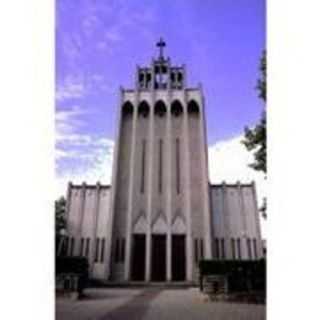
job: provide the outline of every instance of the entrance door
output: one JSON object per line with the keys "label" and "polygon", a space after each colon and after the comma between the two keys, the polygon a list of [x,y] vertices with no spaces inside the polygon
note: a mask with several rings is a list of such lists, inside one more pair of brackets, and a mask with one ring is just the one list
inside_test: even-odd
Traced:
{"label": "entrance door", "polygon": [[172,235],[172,280],[175,281],[185,281],[186,275],[186,264],[185,243],[185,235]]}
{"label": "entrance door", "polygon": [[152,235],[152,275],[151,277],[152,281],[166,281],[166,235]]}
{"label": "entrance door", "polygon": [[131,279],[134,281],[144,281],[145,279],[145,264],[146,250],[146,246],[145,235],[143,234],[135,234],[133,237],[133,250],[131,275]]}

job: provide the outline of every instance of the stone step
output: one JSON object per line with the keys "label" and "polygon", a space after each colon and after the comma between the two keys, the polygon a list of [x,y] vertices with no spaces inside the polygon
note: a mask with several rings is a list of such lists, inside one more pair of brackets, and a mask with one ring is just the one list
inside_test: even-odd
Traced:
{"label": "stone step", "polygon": [[112,288],[117,287],[129,288],[142,287],[149,287],[170,289],[179,288],[185,288],[196,287],[199,285],[193,282],[140,282],[136,281],[128,282],[122,282],[108,281],[93,279],[95,280],[90,280],[90,287],[108,287]]}

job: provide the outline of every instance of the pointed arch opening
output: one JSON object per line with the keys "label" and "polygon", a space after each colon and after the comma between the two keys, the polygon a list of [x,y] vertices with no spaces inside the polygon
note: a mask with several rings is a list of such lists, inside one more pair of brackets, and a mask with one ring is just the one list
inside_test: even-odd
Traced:
{"label": "pointed arch opening", "polygon": [[175,100],[171,105],[171,112],[174,116],[178,117],[179,116],[183,113],[183,108],[181,103],[179,102],[181,101]]}
{"label": "pointed arch opening", "polygon": [[166,113],[167,109],[165,103],[161,100],[160,100],[156,102],[154,110],[155,115],[160,116],[158,117],[163,117]]}
{"label": "pointed arch opening", "polygon": [[199,115],[200,110],[199,106],[197,102],[193,100],[191,100],[188,104],[188,113],[194,115]]}
{"label": "pointed arch opening", "polygon": [[128,101],[124,103],[122,107],[122,115],[125,117],[132,115],[133,113],[134,108],[131,102]]}
{"label": "pointed arch opening", "polygon": [[145,101],[143,101],[139,104],[138,109],[138,115],[140,116],[147,117],[149,115],[150,109],[149,104]]}

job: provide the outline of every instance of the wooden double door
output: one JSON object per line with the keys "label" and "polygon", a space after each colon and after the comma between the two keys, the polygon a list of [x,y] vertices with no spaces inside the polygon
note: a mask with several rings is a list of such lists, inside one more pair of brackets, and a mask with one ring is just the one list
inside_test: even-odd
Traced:
{"label": "wooden double door", "polygon": [[[157,282],[162,282],[166,281],[167,247],[167,239],[166,235],[152,235],[152,269],[151,280]],[[171,263],[172,281],[186,281],[186,262],[185,239],[185,235],[172,235],[172,251]]]}
{"label": "wooden double door", "polygon": [[[167,238],[165,234],[153,234],[151,241],[151,281],[158,282],[166,282],[167,248]],[[185,235],[172,235],[172,251],[171,263],[172,281],[186,281],[186,254]],[[143,234],[138,234],[133,236],[133,245],[132,268],[131,277],[133,281],[145,281],[146,259],[146,236]]]}

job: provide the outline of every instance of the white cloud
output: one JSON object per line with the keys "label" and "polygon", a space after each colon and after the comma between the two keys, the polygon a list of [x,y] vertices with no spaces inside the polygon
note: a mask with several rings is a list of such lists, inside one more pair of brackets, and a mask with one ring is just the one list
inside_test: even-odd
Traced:
{"label": "white cloud", "polygon": [[[55,115],[55,120],[56,144],[64,141],[75,140],[76,136],[80,136],[76,132],[83,126],[84,122],[80,117],[88,112],[83,108],[78,107],[80,106],[73,106],[66,109],[61,109],[57,108]],[[86,138],[89,139],[91,138]]]}
{"label": "white cloud", "polygon": [[110,183],[111,175],[111,169],[113,146],[113,141],[108,139],[83,133],[81,129],[85,122],[82,116],[87,114],[89,111],[78,106],[74,106],[66,110],[56,110],[56,146],[55,150],[56,168],[56,197],[66,194],[67,184],[70,180],[74,183],[81,183],[85,181],[88,183],[94,183],[98,180],[104,183]]}
{"label": "white cloud", "polygon": [[209,169],[209,176],[211,183],[220,183],[225,180],[228,183],[234,183],[238,181],[244,183],[256,181],[257,193],[259,204],[262,204],[262,200],[266,193],[266,181],[263,173],[258,172],[247,166],[254,161],[252,153],[248,152],[244,145],[241,142],[243,135],[240,135],[228,140],[221,141],[209,147],[208,157],[209,157],[208,163]]}
{"label": "white cloud", "polygon": [[[76,184],[81,184],[79,183],[85,182],[89,184],[94,184],[98,181],[104,184],[110,184],[111,182],[112,165],[113,157],[113,149],[114,144],[112,140],[104,139],[99,139],[100,144],[99,146],[97,142],[95,147],[91,149],[91,153],[88,157],[88,162],[86,166],[83,166],[79,160],[79,157],[74,157],[74,166],[69,168],[63,172],[57,175],[56,180],[56,197],[66,194],[68,181],[70,181]],[[83,153],[82,156],[86,156]]]}
{"label": "white cloud", "polygon": [[86,92],[85,84],[84,82],[84,78],[81,76],[68,75],[70,76],[65,77],[63,81],[57,85],[56,92],[55,96],[57,101],[62,101],[66,99],[75,98],[79,98],[83,97]]}

